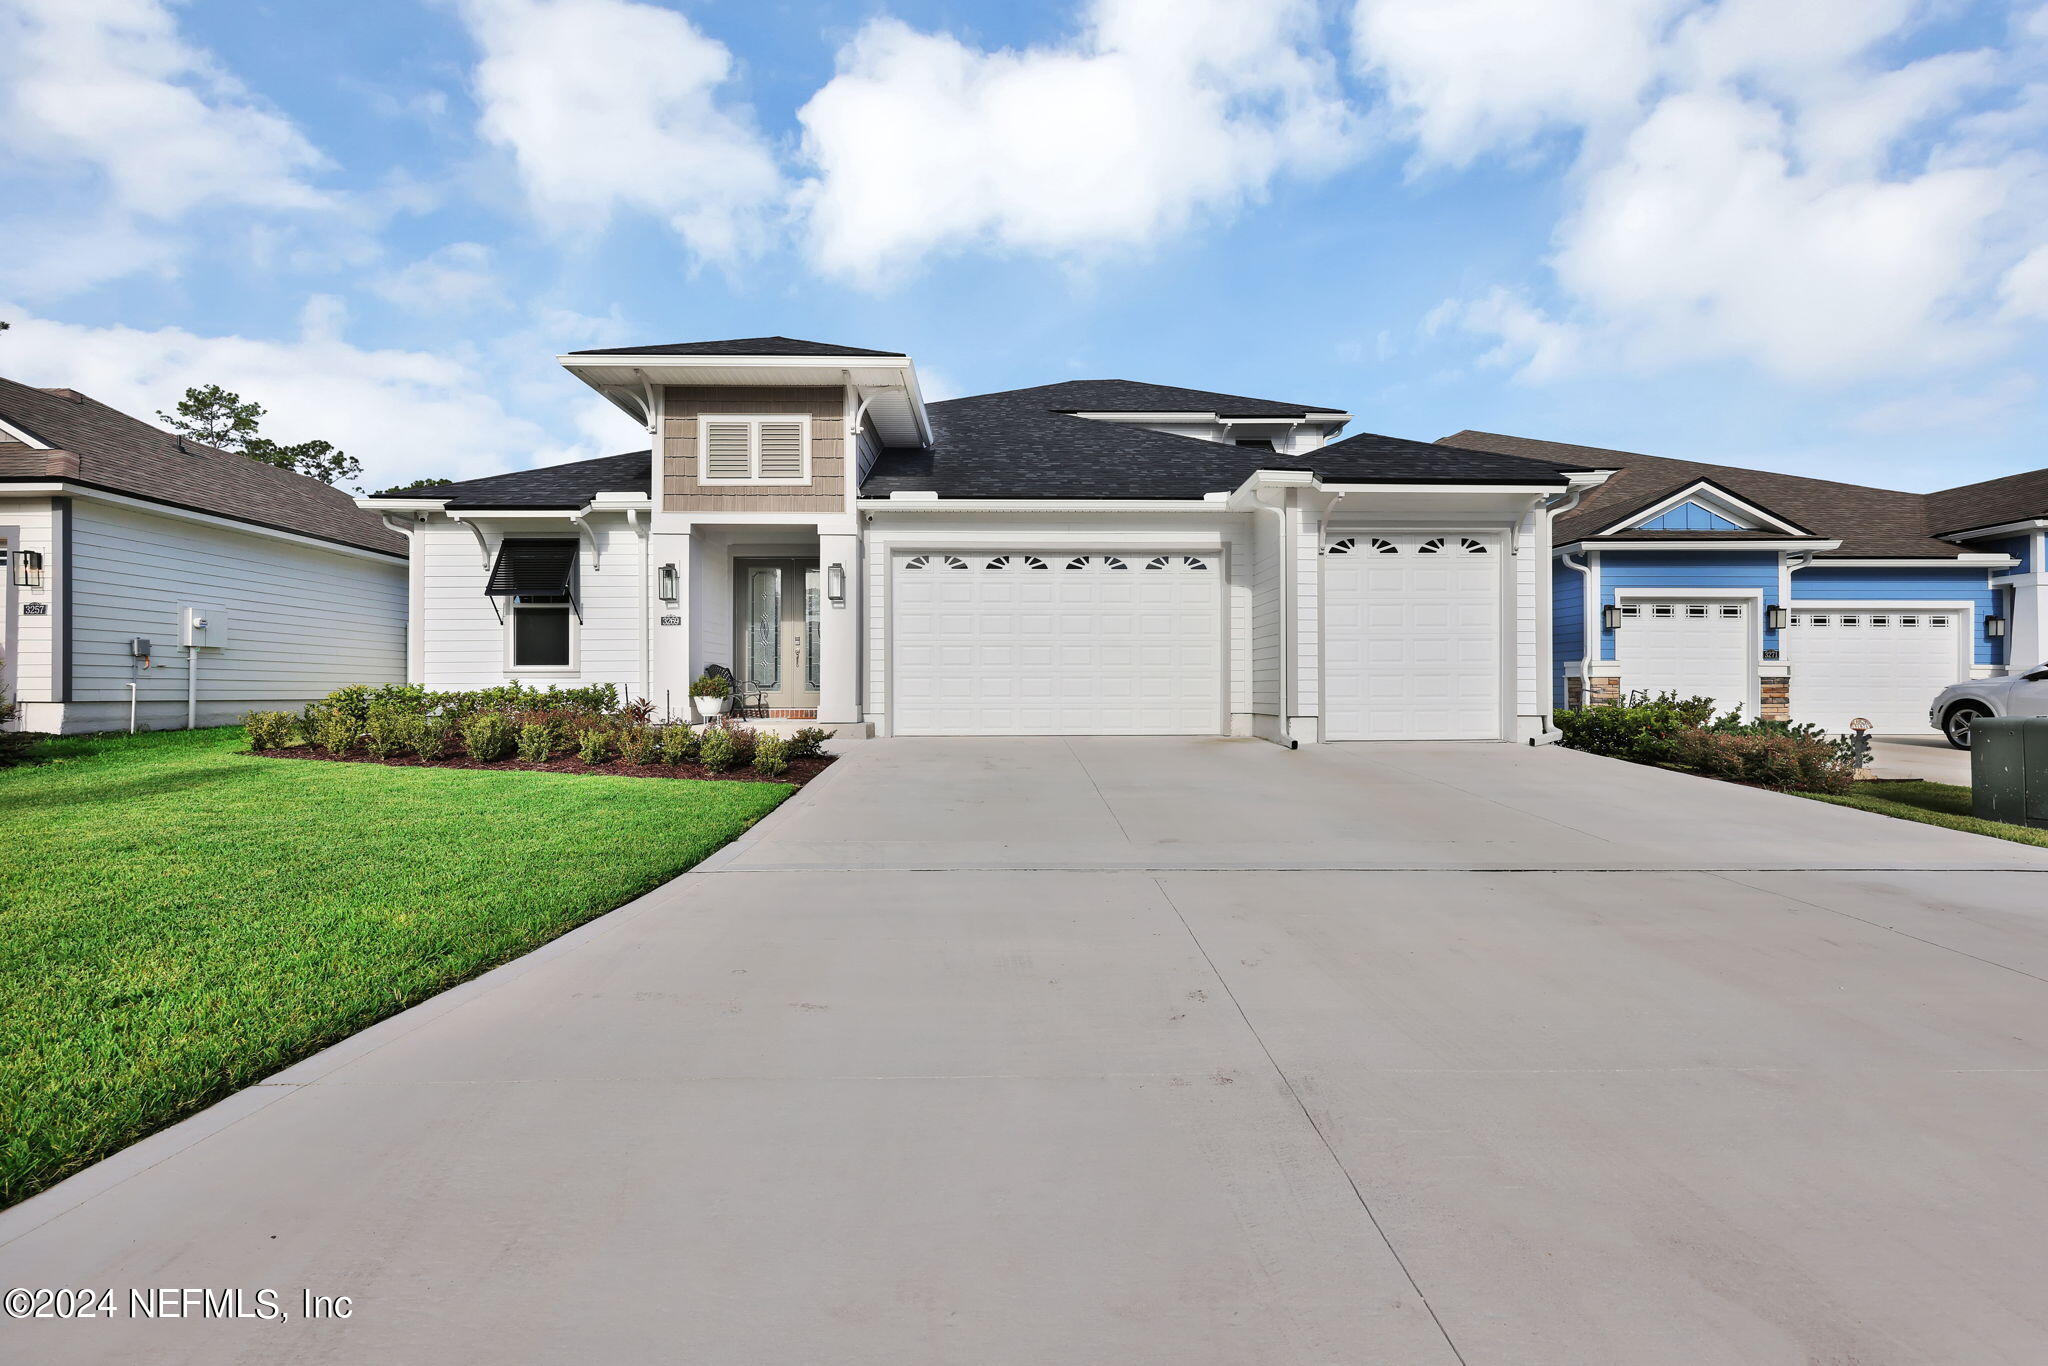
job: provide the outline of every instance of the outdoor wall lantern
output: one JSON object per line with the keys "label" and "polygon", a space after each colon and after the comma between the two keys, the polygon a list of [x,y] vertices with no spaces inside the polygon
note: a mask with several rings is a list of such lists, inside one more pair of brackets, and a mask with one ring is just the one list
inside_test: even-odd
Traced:
{"label": "outdoor wall lantern", "polygon": [[1787,624],[1787,611],[1782,605],[1770,605],[1765,608],[1765,625],[1767,630],[1774,632],[1785,630]]}
{"label": "outdoor wall lantern", "polygon": [[1622,623],[1623,617],[1621,606],[1615,605],[1608,605],[1602,608],[1602,624],[1604,629],[1610,631],[1617,630]]}
{"label": "outdoor wall lantern", "polygon": [[38,589],[44,587],[44,557],[41,551],[19,550],[14,553],[14,584],[18,587]]}
{"label": "outdoor wall lantern", "polygon": [[834,604],[844,604],[846,592],[846,578],[844,565],[835,563],[828,566],[826,574],[827,597]]}
{"label": "outdoor wall lantern", "polygon": [[2007,620],[2005,616],[1997,614],[1988,614],[1983,619],[1984,631],[1987,638],[2001,638],[2007,635]]}
{"label": "outdoor wall lantern", "polygon": [[679,597],[679,576],[677,566],[671,562],[660,566],[658,572],[658,595],[661,600],[674,603]]}

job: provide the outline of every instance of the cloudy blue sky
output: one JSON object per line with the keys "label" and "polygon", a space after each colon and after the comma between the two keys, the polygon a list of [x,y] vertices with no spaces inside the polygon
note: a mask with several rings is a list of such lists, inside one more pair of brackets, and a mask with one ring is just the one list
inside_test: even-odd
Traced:
{"label": "cloudy blue sky", "polygon": [[354,0],[349,5],[195,0],[0,0],[0,319],[0,375],[82,389],[140,414],[171,404],[186,385],[219,381],[269,405],[274,436],[335,439],[364,461],[371,487],[432,474],[465,476],[632,448],[639,433],[552,364],[576,347],[779,333],[912,352],[936,397],[1110,374],[1349,408],[1360,428],[1430,439],[1467,426],[1924,489],[2042,465],[2048,274],[2048,6],[1897,0],[1110,0],[1038,5],[898,0]]}

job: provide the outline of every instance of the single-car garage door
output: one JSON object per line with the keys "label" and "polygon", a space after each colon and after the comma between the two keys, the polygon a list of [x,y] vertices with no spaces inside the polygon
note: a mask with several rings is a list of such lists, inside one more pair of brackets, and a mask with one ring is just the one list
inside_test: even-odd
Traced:
{"label": "single-car garage door", "polygon": [[1790,614],[1792,632],[1787,653],[1791,663],[1791,710],[1794,720],[1845,733],[1854,719],[1866,718],[1879,733],[1918,733],[1926,729],[1928,708],[1935,695],[1961,676],[1961,638],[1969,618],[1962,613],[1878,609],[1841,611],[1801,610]]}
{"label": "single-car garage door", "polygon": [[899,555],[893,568],[892,692],[895,733],[906,735],[1095,734],[1216,734],[1222,729],[1221,560],[1213,554],[1043,552]]}
{"label": "single-car garage door", "polygon": [[1500,544],[1495,536],[1389,532],[1338,537],[1327,544],[1324,559],[1324,685],[1325,733],[1331,740],[1496,739],[1501,735],[1502,635]]}
{"label": "single-car garage door", "polygon": [[1748,603],[1675,600],[1637,600],[1621,607],[1622,622],[1616,634],[1616,652],[1623,692],[1674,693],[1683,698],[1702,696],[1713,699],[1719,710],[1751,712],[1753,607]]}

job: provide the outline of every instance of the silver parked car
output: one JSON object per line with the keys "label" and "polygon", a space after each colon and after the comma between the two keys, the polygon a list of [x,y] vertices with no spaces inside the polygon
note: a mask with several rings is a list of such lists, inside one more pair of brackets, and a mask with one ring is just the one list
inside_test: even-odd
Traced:
{"label": "silver parked car", "polygon": [[1953,684],[1937,694],[1929,710],[1930,724],[1942,732],[1957,749],[1969,749],[1971,725],[1980,717],[2025,716],[2048,716],[2048,663],[2023,672]]}

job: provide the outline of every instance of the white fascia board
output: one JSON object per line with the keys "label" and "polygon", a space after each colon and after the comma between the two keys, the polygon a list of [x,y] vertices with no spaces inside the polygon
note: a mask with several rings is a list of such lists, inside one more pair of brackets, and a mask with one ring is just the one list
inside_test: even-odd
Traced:
{"label": "white fascia board", "polygon": [[1437,481],[1422,483],[1325,483],[1317,480],[1323,492],[1347,495],[1377,493],[1413,494],[1422,493],[1530,495],[1547,495],[1557,493],[1560,486],[1555,484],[1500,484],[1479,482]]}
{"label": "white fascia board", "polygon": [[0,418],[0,434],[13,441],[26,445],[35,450],[46,450],[53,449],[24,430]]}
{"label": "white fascia board", "polygon": [[818,355],[814,356],[611,355],[595,356],[566,354],[557,357],[557,362],[567,368],[711,368],[744,367],[770,369],[779,368],[907,368],[912,364],[908,355],[869,356]]}
{"label": "white fascia board", "polygon": [[1942,533],[1942,539],[1961,540],[1973,540],[2005,535],[2022,534],[2048,527],[2048,517],[2025,520],[1967,529],[1961,532]]}
{"label": "white fascia board", "polygon": [[402,551],[379,551],[314,536],[117,493],[83,485],[57,483],[53,484],[19,485],[0,484],[0,498],[12,492],[44,493],[106,503],[157,515],[287,542],[301,546],[388,564],[402,564],[408,556]]}
{"label": "white fascia board", "polygon": [[406,511],[440,511],[450,499],[399,498],[364,496],[352,499],[357,508],[377,512]]}
{"label": "white fascia board", "polygon": [[608,492],[600,491],[593,496],[589,508],[596,510],[633,508],[631,509],[648,509],[653,507],[653,499],[648,495],[630,491]]}
{"label": "white fascia board", "polygon": [[1709,502],[1718,502],[1752,519],[1765,524],[1764,529],[1773,529],[1788,535],[1802,535],[1797,527],[1715,484],[1712,480],[1702,478],[1656,502],[1602,529],[1597,535],[1607,535],[1630,529],[1641,522],[1652,519],[1683,503],[1704,496]]}
{"label": "white fascia board", "polygon": [[[1819,552],[1840,548],[1840,540],[1793,540],[1774,538],[1762,538],[1751,540],[1718,540],[1714,541],[1654,540],[1631,541],[1618,539],[1576,540],[1560,548],[1568,550],[1621,551],[1641,551],[1704,550],[1730,552],[1775,551],[1804,551]],[[1828,563],[1849,563],[1832,560]]]}
{"label": "white fascia board", "polygon": [[1170,513],[1217,512],[1217,505],[1202,499],[1176,500],[1064,499],[950,499],[936,497],[904,499],[893,495],[887,499],[865,498],[857,500],[856,508],[871,512],[1006,512],[1086,513],[1163,512]]}
{"label": "white fascia board", "polygon": [[1568,487],[1574,489],[1585,489],[1599,486],[1607,482],[1620,471],[1612,469],[1595,469],[1575,472],[1565,472]]}
{"label": "white fascia board", "polygon": [[1946,558],[1914,557],[1834,557],[1814,563],[1814,567],[1827,566],[1855,568],[1969,568],[1988,569],[2016,567],[2019,562],[2016,557],[2002,554],[1964,554]]}

